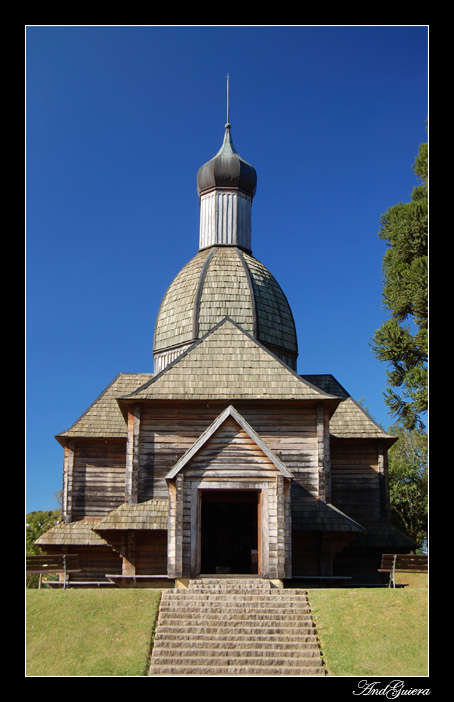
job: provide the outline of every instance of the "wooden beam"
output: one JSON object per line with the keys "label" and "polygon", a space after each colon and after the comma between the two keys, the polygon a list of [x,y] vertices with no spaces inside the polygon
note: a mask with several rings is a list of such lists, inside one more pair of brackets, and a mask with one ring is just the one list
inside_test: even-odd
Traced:
{"label": "wooden beam", "polygon": [[139,449],[140,427],[140,404],[136,403],[133,407],[132,411],[128,411],[128,440],[126,454],[125,496],[125,499],[131,504],[137,504],[138,500],[139,464]]}
{"label": "wooden beam", "polygon": [[316,411],[317,425],[317,455],[318,477],[318,497],[324,501],[326,501],[325,469],[325,443],[324,414],[323,403],[317,403]]}
{"label": "wooden beam", "polygon": [[69,441],[67,446],[65,446],[64,453],[63,487],[63,493],[62,516],[66,524],[72,522],[73,502],[72,498],[73,490],[73,480],[74,458],[74,441]]}

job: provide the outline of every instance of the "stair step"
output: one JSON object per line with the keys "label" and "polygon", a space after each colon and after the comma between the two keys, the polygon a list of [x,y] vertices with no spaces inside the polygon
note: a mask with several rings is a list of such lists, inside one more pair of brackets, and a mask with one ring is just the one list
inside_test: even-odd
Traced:
{"label": "stair step", "polygon": [[265,611],[249,612],[238,612],[234,609],[227,610],[223,609],[216,612],[205,612],[197,611],[191,612],[172,610],[162,613],[167,622],[175,620],[180,623],[182,620],[194,622],[194,620],[204,624],[209,624],[213,621],[219,624],[228,624],[234,621],[251,624],[258,621],[265,620],[276,625],[284,623],[292,623],[296,621],[312,621],[310,613],[297,614],[299,612],[269,612]]}
{"label": "stair step", "polygon": [[[301,631],[298,627],[287,629],[279,629],[276,627],[259,627],[255,628],[245,627],[240,628],[233,626],[223,628],[221,633],[226,634],[232,637],[239,636],[257,636],[268,637],[274,634],[279,634],[288,638],[300,635]],[[205,626],[201,627],[167,627],[163,628],[161,634],[166,635],[176,631],[180,637],[186,633],[194,635],[212,636],[218,633],[218,627],[209,627]],[[314,629],[306,629],[305,633],[314,632]]]}
{"label": "stair step", "polygon": [[[217,656],[206,655],[201,661],[201,656],[178,656],[178,665],[190,666],[199,665],[213,666],[226,665],[250,665],[256,667],[260,665],[276,666],[277,667],[285,665],[288,669],[297,666],[303,666],[306,664],[311,667],[322,664],[312,657],[288,658],[277,658],[273,656],[254,656],[253,653],[241,657],[233,655]],[[167,655],[154,659],[156,665],[175,665],[175,657]]]}
{"label": "stair step", "polygon": [[291,610],[299,612],[310,611],[309,603],[305,600],[294,600],[270,601],[258,599],[256,600],[232,599],[222,598],[224,599],[199,600],[192,598],[186,600],[178,599],[173,600],[168,598],[162,600],[160,607],[161,611],[176,610],[199,610],[208,611],[220,608],[228,608],[247,609],[251,611],[257,610],[278,611],[286,611]]}
{"label": "stair step", "polygon": [[[303,633],[315,633],[314,627],[309,626],[303,627],[299,626],[293,627],[288,626],[280,627],[265,625],[257,627],[244,627],[243,626],[223,626],[220,633],[231,635],[231,636],[244,635],[268,636],[277,634],[294,637]],[[219,632],[219,626],[201,626],[191,625],[169,626],[166,624],[161,624],[162,629],[160,633],[164,634],[177,632],[181,635],[185,633],[201,635],[212,635]]]}
{"label": "stair step", "polygon": [[307,601],[307,594],[299,595],[294,592],[289,590],[280,591],[266,591],[264,592],[251,590],[242,592],[234,591],[211,591],[197,592],[193,590],[175,590],[169,589],[164,592],[166,599],[172,600],[187,599],[213,600],[225,598],[234,600],[257,601],[259,598],[265,601]]}
{"label": "stair step", "polygon": [[275,602],[286,601],[298,602],[307,601],[307,594],[292,590],[285,590],[257,591],[249,590],[245,591],[231,590],[211,590],[197,591],[189,589],[171,589],[163,591],[163,598],[172,601],[178,601],[184,598],[188,600],[213,601],[225,598],[234,601],[257,601],[260,599],[266,602]]}
{"label": "stair step", "polygon": [[165,612],[175,612],[184,611],[205,613],[220,611],[228,611],[235,610],[239,612],[252,613],[259,611],[264,611],[271,614],[275,613],[278,614],[290,612],[294,612],[298,614],[311,613],[309,605],[305,602],[299,603],[271,603],[256,601],[258,602],[238,602],[226,601],[202,602],[190,601],[186,603],[165,601],[161,606],[160,611]]}
{"label": "stair step", "polygon": [[325,675],[314,626],[305,590],[273,588],[269,581],[251,578],[207,578],[189,582],[188,589],[165,590],[162,595],[149,675]]}
{"label": "stair step", "polygon": [[188,590],[195,592],[253,592],[268,593],[280,588],[272,588],[269,581],[262,580],[232,579],[234,580],[222,579],[212,579],[189,581]]}
{"label": "stair step", "polygon": [[[197,630],[197,638],[191,633],[184,630],[180,631],[174,627],[171,630],[165,632],[158,630],[155,635],[155,642],[167,641],[170,645],[174,642],[179,646],[188,641],[192,643],[209,641],[215,644],[223,645],[227,642],[231,645],[248,643],[251,645],[255,645],[268,643],[276,646],[282,644],[288,647],[289,643],[289,637],[285,634],[267,634],[265,641],[262,634],[241,633],[237,633],[235,628],[235,635],[221,633],[216,629],[207,639],[203,638]],[[315,634],[303,633],[299,632],[298,634],[292,634],[291,639],[292,644],[303,646],[306,644],[316,644],[318,647],[318,641]]]}
{"label": "stair step", "polygon": [[283,608],[292,606],[297,607],[308,607],[308,600],[301,598],[269,598],[269,596],[255,596],[250,598],[242,597],[236,597],[231,595],[219,596],[212,596],[202,599],[192,595],[185,598],[163,598],[160,605],[173,606],[181,606],[186,607],[194,604],[198,606],[223,605],[231,604],[237,606],[253,606],[279,607]]}
{"label": "stair step", "polygon": [[305,641],[296,643],[285,640],[271,642],[267,639],[266,641],[245,639],[233,641],[227,637],[223,640],[209,639],[190,639],[185,641],[180,639],[171,641],[167,639],[161,639],[155,642],[154,653],[165,651],[176,651],[180,656],[189,649],[195,656],[198,651],[204,653],[209,650],[211,655],[215,655],[217,650],[221,654],[234,652],[235,654],[242,655],[246,651],[255,651],[256,656],[260,650],[265,653],[270,651],[277,656],[281,654],[289,656],[301,655],[308,656],[316,655],[319,656],[320,652],[316,641],[310,642]]}
{"label": "stair step", "polygon": [[[308,660],[312,660],[316,657],[320,658],[320,654],[318,650],[287,648],[289,649],[274,650],[269,648],[264,650],[256,647],[238,648],[230,647],[214,648],[209,645],[205,648],[197,649],[192,647],[182,648],[178,653],[178,663],[192,659],[198,659],[203,658],[206,663],[210,660],[218,663],[220,659],[235,660],[241,662],[245,659],[271,660],[281,664],[281,661],[288,661],[289,665],[294,663],[298,664],[302,661]],[[167,647],[163,648],[158,647],[154,652],[154,660],[160,663],[175,662],[175,650]]]}
{"label": "stair step", "polygon": [[214,666],[196,665],[192,666],[166,665],[155,665],[152,663],[149,673],[151,675],[162,675],[167,676],[171,675],[182,676],[192,675],[197,676],[222,676],[226,675],[265,676],[277,675],[288,676],[307,676],[324,675],[325,673],[323,666],[317,666],[297,667],[260,665],[254,666],[233,665],[231,666]]}

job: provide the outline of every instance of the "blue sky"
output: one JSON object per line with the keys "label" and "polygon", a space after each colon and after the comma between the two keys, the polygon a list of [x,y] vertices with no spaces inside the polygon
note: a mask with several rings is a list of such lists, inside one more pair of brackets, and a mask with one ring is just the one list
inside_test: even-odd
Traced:
{"label": "blue sky", "polygon": [[399,201],[408,201],[416,180],[411,168],[421,142],[427,141],[428,93],[428,32],[426,26],[31,26],[26,29],[26,403],[26,511],[56,508],[55,494],[62,485],[63,450],[54,437],[73,423],[119,372],[153,372],[152,346],[154,325],[160,301],[174,276],[197,253],[199,214],[196,172],[221,146],[226,118],[226,75],[230,74],[230,119],[235,147],[257,170],[258,184],[252,210],[252,254],[270,269],[289,299],[297,327],[299,347],[298,373],[332,373],[356,400],[363,400],[376,420],[387,428],[392,421],[383,402],[386,367],[371,354],[370,338],[388,315],[382,306],[381,264],[386,245],[378,238],[380,215]]}

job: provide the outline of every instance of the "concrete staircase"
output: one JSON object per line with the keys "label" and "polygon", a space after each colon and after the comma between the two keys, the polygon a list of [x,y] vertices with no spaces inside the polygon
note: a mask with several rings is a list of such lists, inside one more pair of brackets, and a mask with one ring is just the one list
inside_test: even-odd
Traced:
{"label": "concrete staircase", "polygon": [[175,589],[163,591],[150,668],[150,675],[179,676],[193,675],[198,676],[269,676],[273,675],[296,676],[317,676],[325,674],[305,590],[272,588],[270,581],[251,578],[207,578],[190,581],[188,589]]}

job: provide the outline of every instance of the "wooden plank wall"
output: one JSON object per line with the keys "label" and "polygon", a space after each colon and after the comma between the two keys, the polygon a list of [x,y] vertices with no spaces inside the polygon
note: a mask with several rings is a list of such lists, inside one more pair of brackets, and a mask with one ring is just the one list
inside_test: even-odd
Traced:
{"label": "wooden plank wall", "polygon": [[[225,407],[225,403],[217,405],[213,403],[208,407],[204,404],[182,403],[178,406],[143,407],[141,413],[140,442],[140,464],[138,498],[139,502],[154,498],[166,498],[168,494],[165,476],[182,455],[186,452]],[[317,422],[315,407],[304,407],[292,409],[269,406],[265,403],[247,405],[237,402],[234,406],[269,447],[294,475],[298,482],[313,494],[319,497],[319,479]]]}
{"label": "wooden plank wall", "polygon": [[381,508],[382,504],[381,491],[382,475],[381,477],[377,440],[373,439],[356,440],[342,439],[333,439],[331,443],[332,502],[341,510],[360,523],[364,520],[368,523],[380,520],[382,513]]}
{"label": "wooden plank wall", "polygon": [[214,478],[221,476],[225,478],[235,478],[239,476],[243,479],[252,478],[263,478],[274,479],[276,472],[276,468],[272,462],[257,445],[253,439],[230,417],[224,423],[194,457],[185,473],[185,478],[195,477]]}
{"label": "wooden plank wall", "polygon": [[88,440],[75,442],[72,470],[71,509],[70,517],[74,520],[82,519],[88,517],[103,517],[124,502],[125,496],[125,478],[126,444],[125,440],[100,440]]}
{"label": "wooden plank wall", "polygon": [[136,531],[136,575],[161,575],[167,573],[167,531],[153,530],[149,532]]}

